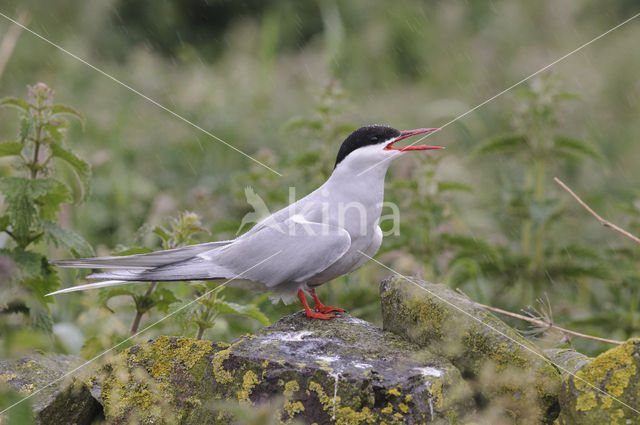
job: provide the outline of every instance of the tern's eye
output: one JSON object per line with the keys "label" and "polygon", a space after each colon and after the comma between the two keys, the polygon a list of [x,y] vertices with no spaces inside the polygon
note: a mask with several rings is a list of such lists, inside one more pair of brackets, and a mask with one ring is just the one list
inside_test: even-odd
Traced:
{"label": "tern's eye", "polygon": [[378,141],[378,137],[376,136],[372,136],[370,139],[371,142],[376,142]]}

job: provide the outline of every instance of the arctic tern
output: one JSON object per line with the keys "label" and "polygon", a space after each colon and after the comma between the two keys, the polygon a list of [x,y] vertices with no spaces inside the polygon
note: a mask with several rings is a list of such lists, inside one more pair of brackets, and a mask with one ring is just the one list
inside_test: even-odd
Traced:
{"label": "arctic tern", "polygon": [[[144,254],[61,260],[52,262],[61,267],[108,269],[118,269],[86,276],[101,282],[80,285],[60,290],[49,295],[124,284],[134,282],[204,280],[226,280],[230,286],[271,293],[287,302],[297,295],[303,306],[307,317],[318,319],[329,319],[336,316],[331,312],[343,312],[340,308],[323,305],[317,297],[315,288],[340,276],[351,273],[367,262],[378,250],[382,241],[382,232],[379,225],[384,195],[384,179],[391,160],[407,152],[443,148],[435,146],[393,146],[398,142],[409,137],[438,130],[436,127],[402,131],[384,125],[370,125],[358,129],[346,138],[339,149],[334,170],[326,182],[310,194],[262,220],[247,232],[233,240],[211,242]],[[315,303],[315,312],[307,304],[305,291],[310,293]]]}

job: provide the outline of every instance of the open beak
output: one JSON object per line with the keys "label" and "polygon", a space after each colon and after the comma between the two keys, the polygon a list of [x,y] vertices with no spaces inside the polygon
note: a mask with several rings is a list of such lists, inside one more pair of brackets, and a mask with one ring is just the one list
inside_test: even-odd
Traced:
{"label": "open beak", "polygon": [[439,128],[419,128],[421,129],[408,130],[402,131],[400,136],[396,139],[390,143],[385,146],[384,150],[389,150],[410,151],[423,150],[440,149],[444,149],[444,147],[432,146],[418,145],[414,145],[399,147],[393,147],[393,145],[399,141],[407,138],[412,136],[424,133],[432,132],[440,130]]}

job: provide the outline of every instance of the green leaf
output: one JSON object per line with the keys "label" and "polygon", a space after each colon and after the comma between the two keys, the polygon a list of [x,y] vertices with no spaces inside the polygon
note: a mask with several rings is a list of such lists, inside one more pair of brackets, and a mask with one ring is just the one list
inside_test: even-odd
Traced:
{"label": "green leaf", "polygon": [[13,236],[19,244],[26,243],[30,236],[30,230],[33,223],[36,218],[37,211],[35,205],[35,199],[32,181],[28,179],[19,177],[5,177],[0,179],[0,190],[5,196],[6,209],[11,223]]}
{"label": "green leaf", "polygon": [[39,179],[34,181],[42,182],[42,185],[46,187],[45,193],[35,199],[38,201],[40,213],[40,218],[44,219],[55,220],[57,214],[61,208],[61,204],[72,200],[72,198],[68,186],[56,179]]}
{"label": "green leaf", "polygon": [[454,181],[441,181],[437,183],[438,187],[438,192],[442,193],[446,191],[462,191],[471,192],[473,191],[472,187],[466,184],[460,182]]}
{"label": "green leaf", "polygon": [[68,187],[55,179],[30,179],[19,177],[2,177],[0,181],[0,192],[4,193],[5,197],[6,210],[9,217],[13,235],[20,244],[25,244],[30,240],[32,227],[38,224],[39,218],[46,219],[55,218],[55,214],[59,211],[61,203],[69,199]]}
{"label": "green leaf", "polygon": [[7,228],[10,224],[10,218],[7,214],[0,216],[0,231],[3,231],[7,229]]}
{"label": "green leaf", "polygon": [[31,130],[33,126],[33,120],[29,118],[25,117],[20,122],[20,133],[19,131],[21,143],[22,142],[24,142],[28,137]]}
{"label": "green leaf", "polygon": [[150,295],[154,300],[154,306],[160,311],[164,313],[168,313],[168,307],[172,304],[178,302],[179,300],[172,291],[166,288],[157,287],[155,291]]}
{"label": "green leaf", "polygon": [[29,276],[39,276],[41,273],[42,261],[43,257],[39,254],[29,251],[20,250],[14,251],[3,249],[0,253],[11,257],[18,268],[22,277]]}
{"label": "green leaf", "polygon": [[215,305],[215,309],[221,314],[235,314],[251,318],[257,320],[264,325],[269,325],[270,322],[266,315],[260,311],[258,307],[254,305],[242,305],[234,303],[218,300]]}
{"label": "green leaf", "polygon": [[61,159],[71,166],[81,183],[83,188],[83,197],[88,191],[89,185],[89,181],[91,174],[91,169],[89,163],[88,163],[69,150],[66,149],[57,143],[53,142],[50,145],[52,156]]}
{"label": "green leaf", "polygon": [[81,113],[74,108],[70,106],[59,104],[57,104],[52,107],[52,115],[64,114],[73,116],[80,120],[84,129],[85,122],[85,118]]}
{"label": "green leaf", "polygon": [[556,148],[567,153],[582,156],[586,156],[598,161],[604,161],[604,158],[600,152],[595,148],[580,140],[565,136],[556,136],[554,139],[554,144]]}
{"label": "green leaf", "polygon": [[118,296],[130,296],[135,298],[138,295],[133,291],[124,287],[113,287],[115,288],[101,289],[99,292],[98,299],[101,304],[111,312],[113,313],[112,309],[108,307],[107,302],[112,298]]}
{"label": "green leaf", "polygon": [[153,228],[152,233],[153,233],[157,235],[165,241],[167,241],[171,239],[171,237],[164,228],[160,226],[157,226]]}
{"label": "green leaf", "polygon": [[5,156],[20,155],[23,147],[23,144],[19,142],[5,142],[0,144],[0,157]]}
{"label": "green leaf", "polygon": [[480,155],[497,153],[501,153],[512,150],[519,149],[528,149],[527,141],[527,137],[523,135],[511,135],[490,140],[484,143],[474,150],[475,155]]}
{"label": "green leaf", "polygon": [[139,254],[144,254],[148,253],[153,252],[153,250],[149,248],[145,247],[139,248],[133,247],[135,248],[128,248],[122,251],[118,251],[118,252],[112,254],[112,255],[117,256],[123,256]]}
{"label": "green leaf", "polygon": [[95,256],[95,252],[89,243],[76,233],[62,227],[56,222],[45,220],[43,224],[45,235],[49,241],[58,247],[63,247],[69,249],[77,257],[90,257]]}
{"label": "green leaf", "polygon": [[62,127],[58,125],[56,125],[52,123],[49,123],[44,125],[44,127],[49,133],[54,140],[58,142],[61,142],[63,138],[63,133],[60,131]]}
{"label": "green leaf", "polygon": [[11,107],[16,108],[25,112],[28,112],[29,106],[28,102],[24,99],[10,97],[6,97],[0,100],[0,107]]}
{"label": "green leaf", "polygon": [[19,278],[23,286],[30,289],[34,295],[43,306],[49,303],[55,302],[51,297],[46,297],[46,294],[57,290],[60,286],[60,280],[57,272],[44,256],[30,251],[21,250],[17,250],[9,253],[19,270]]}

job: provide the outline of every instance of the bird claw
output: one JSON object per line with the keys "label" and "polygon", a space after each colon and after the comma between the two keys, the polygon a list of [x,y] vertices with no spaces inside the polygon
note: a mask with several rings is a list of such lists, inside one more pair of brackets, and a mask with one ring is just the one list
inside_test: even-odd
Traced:
{"label": "bird claw", "polygon": [[333,314],[327,314],[319,312],[311,311],[306,311],[305,313],[306,317],[308,317],[314,319],[328,320],[337,317]]}
{"label": "bird claw", "polygon": [[346,311],[342,309],[341,308],[323,305],[319,306],[316,306],[316,310],[322,313],[338,312],[342,312]]}

